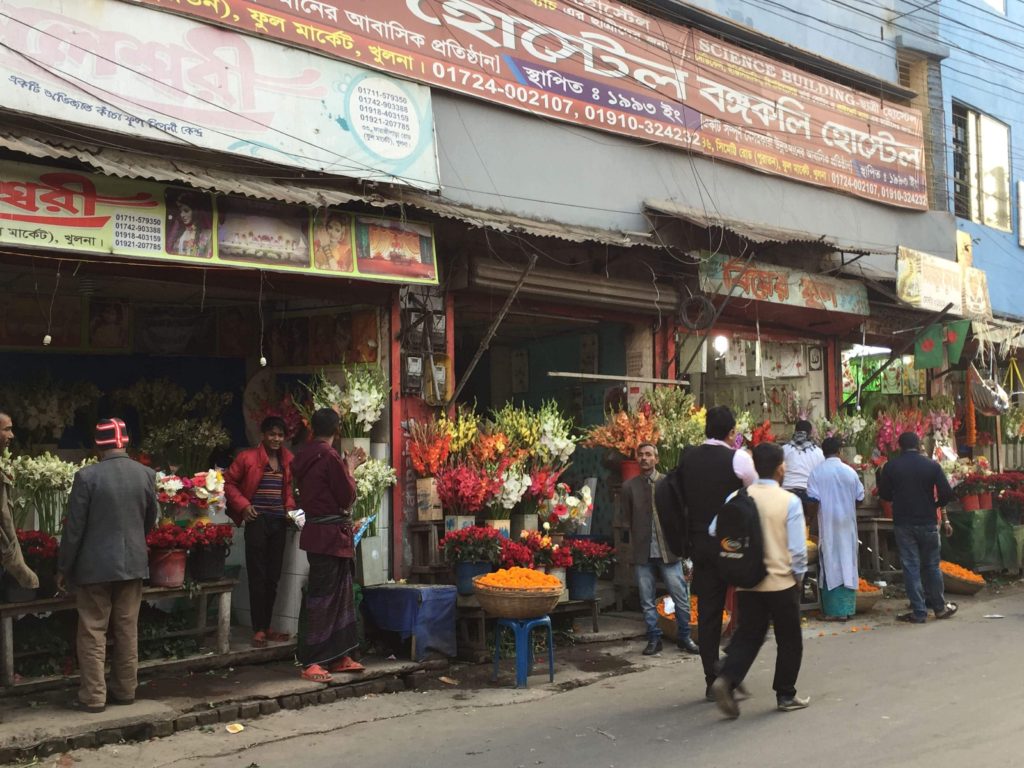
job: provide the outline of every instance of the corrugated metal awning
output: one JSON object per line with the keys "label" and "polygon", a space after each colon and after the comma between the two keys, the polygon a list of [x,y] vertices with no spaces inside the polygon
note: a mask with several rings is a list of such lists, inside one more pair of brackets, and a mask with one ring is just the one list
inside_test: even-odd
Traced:
{"label": "corrugated metal awning", "polygon": [[41,159],[71,159],[79,161],[106,175],[124,178],[144,179],[173,184],[183,184],[207,191],[317,207],[337,206],[352,202],[364,202],[381,208],[409,206],[428,211],[442,217],[501,232],[526,234],[580,243],[589,242],[626,247],[640,244],[651,245],[643,233],[627,233],[563,224],[558,222],[525,218],[511,213],[478,209],[426,194],[397,190],[389,196],[375,193],[362,194],[305,182],[299,179],[286,181],[250,174],[234,174],[204,167],[197,162],[182,158],[160,157],[142,153],[87,144],[66,144],[31,136],[0,133],[0,147]]}
{"label": "corrugated metal awning", "polygon": [[705,229],[721,228],[755,244],[774,243],[782,244],[791,243],[799,243],[819,246],[833,250],[851,253],[880,253],[878,246],[864,243],[844,242],[828,233],[809,229],[800,230],[786,228],[764,222],[756,222],[733,217],[722,216],[717,211],[698,209],[670,200],[648,199],[643,202],[646,209],[655,213],[676,218]]}

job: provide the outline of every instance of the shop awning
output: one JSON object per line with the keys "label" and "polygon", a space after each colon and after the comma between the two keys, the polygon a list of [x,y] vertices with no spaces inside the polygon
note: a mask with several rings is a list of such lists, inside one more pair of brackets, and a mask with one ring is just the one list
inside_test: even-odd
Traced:
{"label": "shop awning", "polygon": [[555,221],[527,218],[499,211],[484,210],[454,203],[435,196],[398,190],[393,196],[376,193],[358,193],[305,182],[300,179],[282,181],[250,174],[222,172],[186,158],[159,157],[143,153],[86,144],[65,144],[23,134],[0,133],[0,147],[41,159],[72,159],[86,164],[105,175],[180,184],[214,192],[317,207],[337,206],[352,202],[361,202],[382,208],[410,206],[471,225],[496,231],[554,238],[577,243],[590,242],[623,247],[650,243],[647,233],[626,233],[587,227],[566,225]]}
{"label": "shop awning", "polygon": [[676,218],[704,229],[721,228],[752,243],[758,244],[775,243],[779,244],[796,243],[821,246],[827,249],[852,253],[880,253],[878,246],[834,237],[820,227],[801,230],[791,229],[764,222],[751,221],[733,217],[723,216],[713,208],[707,210],[694,208],[671,200],[647,199],[644,203],[645,208],[653,213]]}

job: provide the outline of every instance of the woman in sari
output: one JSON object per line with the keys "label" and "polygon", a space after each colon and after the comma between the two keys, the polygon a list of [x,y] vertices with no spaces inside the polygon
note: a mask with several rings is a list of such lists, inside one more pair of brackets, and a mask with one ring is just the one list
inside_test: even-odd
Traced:
{"label": "woman in sari", "polygon": [[300,548],[306,551],[310,567],[305,602],[305,629],[301,637],[297,656],[303,667],[302,677],[315,682],[331,682],[331,673],[361,672],[364,668],[349,656],[357,648],[356,613],[353,589],[354,563],[354,537],[350,509],[356,498],[356,486],[352,472],[367,459],[361,448],[343,457],[332,447],[339,429],[339,415],[330,409],[320,409],[310,418],[314,440],[300,450],[292,461],[292,471],[305,515],[305,524],[300,537]]}

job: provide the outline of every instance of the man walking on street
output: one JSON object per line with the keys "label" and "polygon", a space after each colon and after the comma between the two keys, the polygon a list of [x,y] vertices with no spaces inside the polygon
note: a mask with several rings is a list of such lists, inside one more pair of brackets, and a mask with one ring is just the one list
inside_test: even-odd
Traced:
{"label": "man walking on street", "polygon": [[[124,422],[117,418],[101,421],[95,429],[95,443],[101,462],[83,468],[75,474],[59,552],[57,586],[63,591],[70,585],[75,588],[78,613],[77,650],[81,681],[78,697],[70,703],[72,708],[93,713],[103,712],[107,703],[128,705],[134,702],[137,684],[138,649],[137,632],[143,579],[149,576],[146,534],[155,524],[158,512],[154,471],[131,459],[124,448],[129,442]],[[114,641],[109,698],[104,675],[108,629]]]}
{"label": "man walking on street", "polygon": [[[26,565],[16,533],[11,504],[13,480],[0,468],[0,566],[18,582],[19,586],[28,589],[36,589],[39,585],[37,575]],[[8,448],[14,437],[12,417],[0,410],[0,455]]]}
{"label": "man walking on street", "polygon": [[856,595],[859,583],[858,562],[859,541],[857,528],[856,507],[864,498],[863,484],[855,471],[838,457],[842,442],[838,437],[828,437],[821,446],[826,460],[814,468],[809,475],[805,508],[817,508],[821,583],[820,590],[822,609],[826,620],[846,620],[856,613]]}
{"label": "man walking on street", "polygon": [[287,512],[296,509],[292,488],[292,454],[283,446],[287,426],[281,417],[271,416],[264,419],[260,427],[262,438],[258,446],[241,452],[225,474],[225,492],[228,514],[238,527],[244,524],[246,564],[254,647],[265,647],[268,641],[281,642],[289,640],[289,635],[271,630],[273,610],[282,568],[288,524]]}
{"label": "man walking on street", "polygon": [[694,564],[692,588],[697,597],[699,646],[706,682],[706,698],[712,701],[711,686],[717,674],[722,628],[722,618],[728,586],[719,576],[717,568],[717,543],[708,533],[709,524],[730,494],[758,479],[750,454],[734,448],[736,422],[731,410],[725,406],[716,406],[707,411],[705,428],[706,440],[702,445],[686,449],[681,456],[679,464],[656,489],[656,507],[668,547],[674,554],[691,556]]}
{"label": "man walking on street", "polygon": [[[780,487],[785,471],[783,449],[774,443],[763,443],[753,448],[753,460],[760,479],[747,490],[758,510],[763,542],[763,558],[768,575],[752,589],[738,589],[738,603],[742,619],[720,673],[710,689],[720,709],[731,719],[740,716],[734,690],[745,678],[764,642],[770,623],[774,626],[777,652],[773,687],[776,693],[778,710],[787,712],[807,707],[810,699],[797,697],[796,684],[802,660],[802,641],[799,606],[802,580],[807,568],[807,560],[804,517],[800,498]],[[709,526],[709,535],[715,537],[717,518]]]}
{"label": "man walking on street", "polygon": [[658,625],[658,615],[655,604],[655,583],[659,575],[675,605],[675,614],[678,632],[676,642],[679,649],[692,654],[699,653],[699,648],[690,637],[689,616],[689,591],[684,575],[681,559],[667,548],[655,508],[655,486],[663,476],[657,472],[658,450],[653,443],[640,443],[636,455],[642,473],[623,484],[620,498],[623,523],[629,526],[633,559],[635,566],[641,605],[647,629],[648,642],[642,655],[653,655],[662,651],[662,633]]}
{"label": "man walking on street", "polygon": [[[905,432],[898,437],[901,454],[885,464],[878,480],[879,497],[893,504],[894,535],[902,563],[906,591],[912,611],[897,615],[897,620],[917,624],[925,624],[928,608],[932,609],[938,619],[948,619],[958,611],[957,603],[945,601],[940,561],[940,541],[937,523],[937,510],[944,507],[953,497],[953,492],[939,464],[920,453],[920,438],[914,432]],[[952,535],[951,524],[943,512],[943,527],[946,537]]]}

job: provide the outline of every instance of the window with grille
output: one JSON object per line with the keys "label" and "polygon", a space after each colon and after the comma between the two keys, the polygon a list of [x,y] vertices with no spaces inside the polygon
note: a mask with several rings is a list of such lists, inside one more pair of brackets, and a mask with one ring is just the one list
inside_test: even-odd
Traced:
{"label": "window with grille", "polygon": [[1011,230],[1010,199],[1009,129],[1005,124],[960,104],[954,103],[952,125],[954,204],[954,211],[957,216],[988,226],[1006,231]]}

